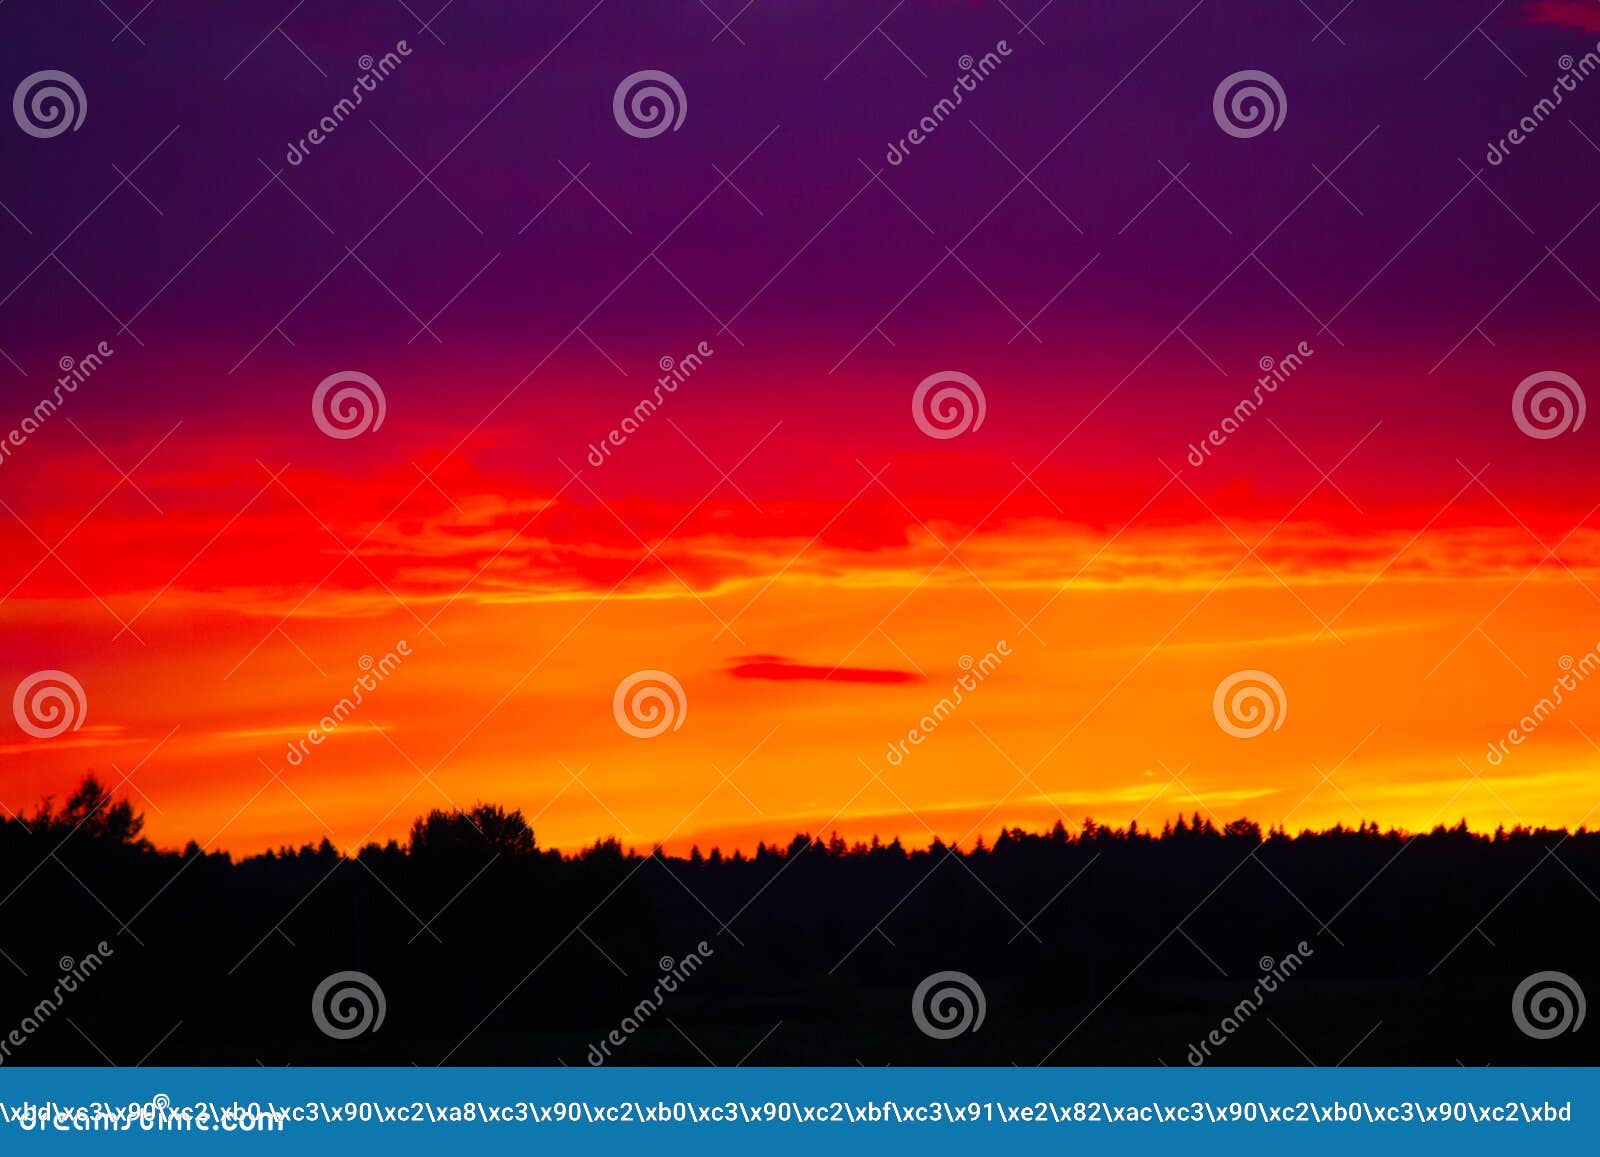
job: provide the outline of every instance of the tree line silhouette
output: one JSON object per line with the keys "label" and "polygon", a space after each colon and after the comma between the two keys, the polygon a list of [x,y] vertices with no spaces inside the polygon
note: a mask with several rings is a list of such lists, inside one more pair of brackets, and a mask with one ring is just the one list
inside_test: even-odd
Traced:
{"label": "tree line silhouette", "polygon": [[[1036,833],[1013,829],[967,848],[795,835],[787,845],[761,844],[753,853],[632,851],[610,837],[572,855],[540,847],[522,812],[487,804],[418,817],[406,842],[372,843],[347,856],[328,841],[238,858],[198,846],[160,850],[143,837],[143,816],[91,776],[64,801],[0,820],[0,1036],[28,1022],[5,1064],[584,1064],[592,1045],[632,1016],[625,1043],[605,1051],[609,1064],[1176,1064],[1231,1015],[1225,1043],[1205,1051],[1210,1064],[1568,1064],[1600,1061],[1600,1025],[1540,1040],[1519,1029],[1511,998],[1526,976],[1554,969],[1600,994],[1600,833],[1522,828],[1475,834],[1463,823],[1414,835],[1369,824],[1296,833],[1180,815],[1156,831],[1093,822]],[[921,1031],[911,1003],[919,982],[943,970],[965,973],[981,991],[986,1015],[977,1029],[943,1040]],[[319,1027],[312,996],[328,976],[364,972],[381,992],[386,1015],[374,1030],[342,1040]],[[105,940],[115,954],[56,1009],[36,1015],[59,970]],[[1241,1020],[1238,1002],[1300,943],[1312,950],[1289,978]],[[714,950],[645,1017],[641,998],[702,941]]]}

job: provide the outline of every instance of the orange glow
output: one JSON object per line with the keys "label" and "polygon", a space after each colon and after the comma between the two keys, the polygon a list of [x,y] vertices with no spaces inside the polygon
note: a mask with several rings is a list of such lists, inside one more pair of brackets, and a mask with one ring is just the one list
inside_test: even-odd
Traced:
{"label": "orange glow", "polygon": [[[140,804],[157,843],[197,842],[242,853],[329,837],[342,849],[403,836],[417,813],[487,800],[523,809],[544,845],[571,849],[610,834],[631,845],[754,847],[798,832],[969,843],[1004,827],[1099,822],[1157,826],[1180,810],[1296,828],[1371,820],[1415,830],[1465,817],[1475,826],[1586,823],[1600,760],[1600,688],[1578,684],[1555,713],[1493,766],[1485,753],[1551,692],[1564,655],[1579,660],[1599,644],[1593,593],[1600,536],[1580,529],[1552,560],[1521,530],[1488,529],[1471,521],[1350,534],[1324,521],[1179,519],[1169,509],[1120,530],[1027,511],[977,530],[940,523],[891,530],[881,510],[858,510],[849,535],[812,539],[826,512],[769,518],[762,536],[730,506],[708,505],[653,556],[603,510],[566,499],[466,494],[378,528],[353,561],[289,498],[265,500],[167,588],[160,585],[194,550],[181,526],[144,524],[144,558],[82,571],[108,605],[77,595],[48,563],[8,607],[19,632],[73,640],[72,669],[89,693],[87,725],[54,741],[8,736],[3,802],[15,812],[93,769]],[[1269,670],[1286,691],[1285,725],[1252,740],[1228,736],[1212,717],[1213,689],[1238,669]],[[611,716],[617,683],[644,667],[670,671],[688,698],[683,727],[648,740],[627,735]],[[1007,650],[944,716],[937,708],[969,664],[997,650]],[[362,674],[367,655],[383,673],[344,717],[325,722]],[[672,512],[618,511],[626,519],[670,527]],[[118,639],[112,610],[145,640]],[[136,536],[129,523],[108,521],[106,535]]]}

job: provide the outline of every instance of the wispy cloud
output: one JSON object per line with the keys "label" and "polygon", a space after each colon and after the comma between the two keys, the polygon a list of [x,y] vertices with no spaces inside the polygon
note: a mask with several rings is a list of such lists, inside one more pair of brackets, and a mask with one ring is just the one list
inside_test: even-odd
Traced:
{"label": "wispy cloud", "polygon": [[921,675],[903,670],[851,667],[834,667],[797,663],[781,656],[765,655],[744,656],[729,672],[736,678],[781,681],[797,680],[884,684],[893,684],[921,681]]}
{"label": "wispy cloud", "polygon": [[1532,0],[1524,9],[1524,14],[1532,23],[1553,24],[1590,31],[1600,31],[1600,8],[1591,0]]}
{"label": "wispy cloud", "polygon": [[37,754],[47,744],[55,751],[70,749],[99,748],[119,745],[129,741],[126,727],[114,724],[87,725],[74,732],[48,740],[32,739],[0,744],[0,755]]}

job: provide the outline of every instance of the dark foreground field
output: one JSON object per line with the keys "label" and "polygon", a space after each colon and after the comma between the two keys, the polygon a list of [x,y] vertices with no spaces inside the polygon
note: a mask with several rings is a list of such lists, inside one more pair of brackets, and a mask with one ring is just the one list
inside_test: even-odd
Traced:
{"label": "dark foreground field", "polygon": [[1600,1062],[1600,1025],[1582,1024],[1584,987],[1600,993],[1600,841],[1594,833],[1437,831],[1412,837],[1370,829],[1289,836],[1200,820],[1160,834],[1102,829],[1007,835],[989,847],[911,852],[804,838],[750,857],[632,855],[609,843],[572,858],[538,849],[519,815],[488,808],[419,821],[409,847],[374,845],[347,859],[328,846],[232,862],[222,854],[157,852],[138,839],[138,818],[91,786],[59,810],[0,823],[0,1043],[5,1064],[711,1064],[1284,1064],[1568,1064]]}

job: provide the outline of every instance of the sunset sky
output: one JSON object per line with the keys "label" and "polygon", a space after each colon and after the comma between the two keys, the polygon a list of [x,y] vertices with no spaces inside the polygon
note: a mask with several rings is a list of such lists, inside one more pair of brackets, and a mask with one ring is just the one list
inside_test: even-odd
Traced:
{"label": "sunset sky", "polygon": [[[0,463],[0,692],[43,670],[69,671],[86,692],[82,727],[42,740],[0,714],[0,802],[14,813],[94,772],[145,810],[151,839],[249,853],[285,843],[400,839],[419,812],[487,800],[523,809],[544,845],[746,846],[804,831],[968,842],[1010,825],[1162,823],[1180,810],[1306,827],[1342,822],[1593,825],[1600,799],[1600,678],[1582,685],[1495,767],[1485,755],[1600,639],[1600,418],[1536,439],[1512,418],[1517,384],[1547,370],[1600,384],[1600,78],[1585,80],[1497,166],[1484,157],[1600,38],[1600,7],[1572,0],[1487,4],[1352,5],[1326,32],[1303,6],[1159,0],[1048,7],[1027,30],[1004,4],[938,0],[879,5],[721,2],[647,16],[624,4],[554,3],[512,29],[458,4],[422,33],[404,5],[374,0],[357,21],[257,0],[197,14],[155,5],[126,32],[104,11],[0,8],[0,56],[8,88],[41,68],[69,71],[88,95],[83,127],[47,140],[0,128],[0,440],[53,392],[62,359],[114,352]],[[1211,96],[1227,71],[1267,70],[1288,94],[1283,126],[1246,140],[1218,128]],[[668,71],[687,93],[682,127],[640,140],[613,120],[612,93],[629,71]],[[383,425],[351,439],[328,438],[311,417],[317,383],[344,369],[371,375],[386,398]],[[1282,727],[1245,740],[1218,727],[1212,693],[1237,670],[1268,671],[1285,691]],[[986,399],[982,426],[938,440],[912,420],[912,391],[941,370],[971,375]],[[612,715],[617,685],[641,669],[670,672],[686,696],[680,728],[636,739]],[[398,40],[410,55],[299,165],[285,155]],[[1006,40],[1009,54],[899,165],[885,158],[977,58]],[[600,466],[587,460],[661,375],[702,343],[713,352]],[[348,720],[295,764],[288,750],[402,639],[410,650]],[[1302,364],[1199,466],[1188,460],[1263,372],[1305,343]],[[1002,640],[1011,653],[903,760],[886,753]]]}

